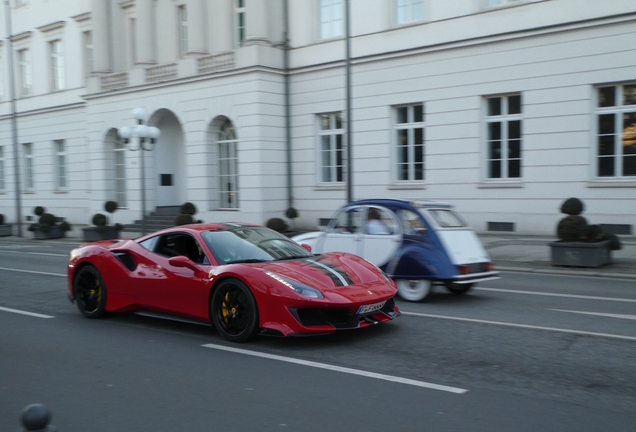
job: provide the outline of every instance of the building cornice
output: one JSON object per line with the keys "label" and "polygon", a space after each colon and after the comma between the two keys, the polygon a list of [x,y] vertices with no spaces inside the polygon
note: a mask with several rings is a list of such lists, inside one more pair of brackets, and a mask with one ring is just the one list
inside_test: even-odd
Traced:
{"label": "building cornice", "polygon": [[51,23],[37,28],[40,32],[45,33],[53,31],[58,30],[64,27],[66,23],[65,21],[56,21],[58,22]]}
{"label": "building cornice", "polygon": [[31,37],[32,33],[32,31],[26,31],[12,36],[11,39],[12,42],[15,42],[25,40]]}
{"label": "building cornice", "polygon": [[91,12],[88,12],[84,13],[70,17],[74,20],[79,23],[82,22],[87,21],[92,19],[92,14]]}

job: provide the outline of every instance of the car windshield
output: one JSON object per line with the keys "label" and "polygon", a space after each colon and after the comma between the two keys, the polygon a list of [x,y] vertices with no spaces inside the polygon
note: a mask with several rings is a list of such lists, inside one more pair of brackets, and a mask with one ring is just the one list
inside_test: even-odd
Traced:
{"label": "car windshield", "polygon": [[230,229],[214,231],[207,231],[202,233],[202,237],[218,262],[227,264],[238,263],[263,262],[299,258],[311,257],[313,255],[297,243],[270,229],[259,227],[240,227]]}
{"label": "car windshield", "polygon": [[431,216],[441,228],[456,228],[467,227],[466,222],[457,213],[452,210],[448,209],[429,209],[420,209],[421,212],[424,212]]}

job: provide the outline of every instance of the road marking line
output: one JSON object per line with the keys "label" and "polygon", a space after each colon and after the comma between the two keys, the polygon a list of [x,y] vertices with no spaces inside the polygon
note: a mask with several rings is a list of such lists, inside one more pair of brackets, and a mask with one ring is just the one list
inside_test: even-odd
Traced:
{"label": "road marking line", "polygon": [[473,289],[477,290],[510,293],[530,295],[547,296],[556,297],[573,298],[593,300],[610,301],[623,302],[636,303],[636,299],[616,298],[593,296],[580,295],[568,294],[550,293],[518,290],[504,289],[481,287],[476,287]]}
{"label": "road marking line", "polygon": [[636,315],[619,314],[605,313],[592,312],[580,311],[567,310],[553,309],[546,309],[548,310],[562,312],[578,314],[606,317],[625,319],[636,320]]}
{"label": "road marking line", "polygon": [[67,257],[70,255],[68,254],[62,254],[48,253],[30,252],[14,251],[8,250],[4,250],[0,249],[0,253],[22,254],[25,255],[35,255],[52,256],[63,257]]}
{"label": "road marking line", "polygon": [[451,320],[487,324],[529,329],[541,330],[548,331],[591,336],[603,337],[610,338],[633,341],[636,341],[636,337],[612,334],[592,332],[577,330],[547,327],[522,324],[502,322],[486,320],[467,318],[455,317],[421,313],[407,312],[400,308],[400,312],[404,315]]}
{"label": "road marking line", "polygon": [[45,272],[30,270],[14,269],[10,268],[0,267],[0,270],[10,271],[26,273],[40,274],[43,275],[61,277],[67,277],[67,275],[65,274],[59,274],[55,273]]}
{"label": "road marking line", "polygon": [[460,394],[466,393],[468,390],[459,388],[446,386],[394,376],[376,373],[322,363],[281,356],[237,348],[228,347],[214,344],[204,344],[203,347],[253,356],[311,367],[361,376],[425,388]]}
{"label": "road marking line", "polygon": [[10,312],[13,313],[31,316],[41,318],[45,318],[47,319],[54,318],[54,316],[45,315],[36,313],[18,310],[9,308],[1,307],[0,306],[0,311]]}

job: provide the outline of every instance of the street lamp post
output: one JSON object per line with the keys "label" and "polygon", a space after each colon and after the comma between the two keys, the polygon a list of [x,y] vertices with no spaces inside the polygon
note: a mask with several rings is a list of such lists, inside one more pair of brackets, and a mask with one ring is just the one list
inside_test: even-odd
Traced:
{"label": "street lamp post", "polygon": [[[134,151],[141,150],[140,156],[141,160],[141,194],[142,208],[141,219],[142,235],[146,235],[146,220],[145,222],[146,209],[145,165],[144,151],[152,151],[156,140],[160,135],[160,130],[155,127],[150,127],[146,125],[146,113],[143,108],[139,107],[131,111],[138,125],[133,128],[125,126],[119,128],[118,131],[119,138],[123,140],[129,150]],[[138,145],[135,145],[134,137],[138,137]]]}

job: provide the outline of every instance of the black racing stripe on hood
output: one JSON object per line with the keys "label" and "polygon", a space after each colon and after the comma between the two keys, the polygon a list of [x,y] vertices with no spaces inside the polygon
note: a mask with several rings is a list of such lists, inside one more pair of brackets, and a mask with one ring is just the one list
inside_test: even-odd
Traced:
{"label": "black racing stripe on hood", "polygon": [[[333,281],[335,285],[339,287],[344,286],[348,278],[342,278],[338,276],[342,273],[338,272],[332,271],[332,266],[329,266],[324,263],[317,264],[316,259],[312,259],[308,258],[300,261],[322,272],[329,277]],[[352,283],[347,283],[348,286]]]}
{"label": "black racing stripe on hood", "polygon": [[324,257],[321,257],[316,260],[322,262],[320,263],[328,267],[340,275],[346,281],[347,285],[353,285],[354,283],[352,279],[350,278],[346,272],[330,263],[324,262]]}

